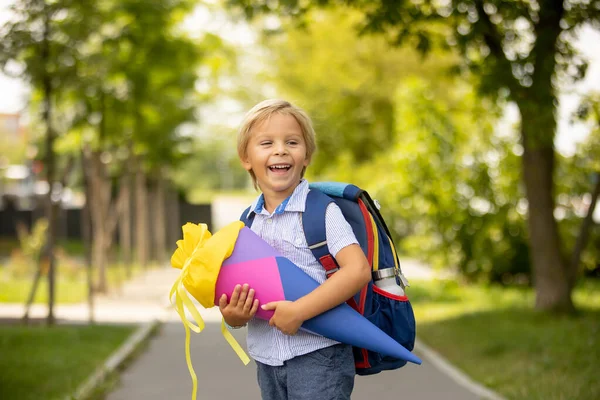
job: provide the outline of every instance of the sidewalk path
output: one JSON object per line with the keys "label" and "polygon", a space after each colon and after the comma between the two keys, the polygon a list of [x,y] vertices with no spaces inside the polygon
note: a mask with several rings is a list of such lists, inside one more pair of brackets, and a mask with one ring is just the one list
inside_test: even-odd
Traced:
{"label": "sidewalk path", "polygon": [[[123,373],[118,387],[105,400],[139,400],[190,399],[192,388],[191,378],[186,365],[184,346],[185,334],[184,329],[175,311],[170,309],[159,315],[165,322],[157,335],[151,340],[147,350],[134,361]],[[199,308],[206,324],[205,330],[199,334],[192,333],[191,342],[192,361],[198,378],[198,400],[260,399],[254,362],[245,367],[233,352],[220,333],[220,314],[217,308],[207,309]],[[357,400],[375,398],[382,400],[395,400],[400,398],[426,400],[475,400],[480,398],[459,384],[417,352],[424,360],[421,366],[409,365],[397,371],[391,371],[368,377],[357,377],[353,398]],[[130,284],[129,296],[142,292],[142,298],[163,299],[179,271],[171,269],[162,269],[153,272],[141,282]],[[412,277],[411,265],[421,268],[421,272],[427,273],[427,268],[417,263],[404,262],[407,276]],[[245,349],[246,329],[233,331],[236,338]],[[153,288],[140,289],[146,284],[150,284]],[[127,306],[120,309],[130,310]],[[115,316],[121,311],[115,310]]]}
{"label": "sidewalk path", "polygon": [[[117,387],[105,400],[143,400],[190,399],[192,387],[191,380],[185,360],[184,343],[185,336],[184,329],[175,311],[167,306],[169,289],[177,277],[179,271],[168,267],[151,270],[126,284],[121,292],[98,298],[96,302],[96,320],[100,322],[129,323],[158,319],[165,321],[158,334],[151,340],[147,349],[126,368]],[[199,334],[192,333],[191,342],[192,361],[199,381],[198,400],[219,400],[260,399],[255,376],[256,372],[254,362],[245,367],[231,349],[220,333],[220,314],[217,308],[206,310],[199,308],[206,323],[206,329]],[[416,353],[424,359],[421,366],[409,365],[397,371],[390,371],[368,377],[357,377],[353,396],[356,400],[375,398],[379,400],[413,399],[426,400],[475,400],[480,398],[459,384],[416,349]],[[64,321],[86,321],[88,317],[87,305],[62,305],[56,308],[57,319]],[[0,305],[0,318],[22,317],[23,305]],[[431,274],[422,265],[404,261],[404,269],[409,278],[413,277],[410,265],[416,265],[424,275]],[[40,305],[32,308],[31,317],[44,317],[46,312],[45,306]],[[233,333],[245,348],[245,328]]]}
{"label": "sidewalk path", "polygon": [[[192,388],[191,378],[186,365],[184,351],[184,330],[180,322],[168,322],[162,328],[160,333],[151,342],[148,350],[137,359],[121,376],[120,386],[108,396],[106,400],[139,400],[190,399]],[[193,334],[191,341],[192,360],[198,379],[198,400],[260,400],[260,395],[255,376],[256,372],[254,361],[245,367],[221,336],[219,323],[209,323],[201,334]],[[408,365],[400,370],[386,372],[368,377],[357,377],[352,399],[374,399],[385,400],[408,399],[431,400],[475,400],[479,398],[467,391],[425,360],[421,366]],[[245,346],[245,330],[240,330],[233,333],[241,344]]]}

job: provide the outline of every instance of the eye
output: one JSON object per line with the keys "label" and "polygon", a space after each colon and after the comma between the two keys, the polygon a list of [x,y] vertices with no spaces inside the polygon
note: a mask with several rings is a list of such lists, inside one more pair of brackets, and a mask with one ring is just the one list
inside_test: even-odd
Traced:
{"label": "eye", "polygon": [[294,140],[289,140],[288,143],[289,145],[293,145],[293,146],[298,144],[298,141]]}
{"label": "eye", "polygon": [[269,141],[261,141],[259,144],[262,146],[267,146],[271,144],[273,142]]}

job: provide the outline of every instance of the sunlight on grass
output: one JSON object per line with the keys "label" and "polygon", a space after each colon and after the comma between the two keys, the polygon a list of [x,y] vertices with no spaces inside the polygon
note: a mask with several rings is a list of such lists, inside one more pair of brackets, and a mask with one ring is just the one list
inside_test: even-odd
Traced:
{"label": "sunlight on grass", "polygon": [[[59,277],[56,283],[56,302],[64,304],[72,304],[86,301],[88,293],[85,271],[82,266],[77,274],[68,278],[61,278],[59,266]],[[33,278],[15,278],[5,275],[0,275],[0,303],[24,303],[28,296],[32,286]],[[107,269],[107,275],[109,291],[117,288],[127,281],[127,274],[123,266],[113,266]],[[48,284],[45,276],[40,281],[34,301],[34,303],[46,303],[48,294]],[[145,270],[138,266],[133,266],[131,272],[131,277],[135,277]]]}
{"label": "sunlight on grass", "polygon": [[462,286],[452,281],[431,281],[429,282],[412,282],[408,292],[415,307],[415,315],[419,322],[435,321],[469,313],[480,311],[517,307],[532,307],[534,300],[533,294],[530,290],[522,288],[510,288],[475,286]]}
{"label": "sunlight on grass", "polygon": [[0,330],[0,399],[41,400],[64,399],[70,394],[114,351],[118,348],[133,331],[134,327],[128,326],[57,326],[53,327],[37,326],[26,327],[16,326],[3,326]]}
{"label": "sunlight on grass", "polygon": [[[0,281],[0,303],[23,303],[26,301],[32,286],[32,280],[18,279],[12,279],[4,281]],[[56,284],[56,303],[70,304],[85,301],[87,294],[87,286],[85,282],[79,281],[59,280]],[[46,303],[48,295],[48,284],[45,278],[39,284],[34,301],[34,303]]]}
{"label": "sunlight on grass", "polygon": [[600,382],[597,378],[596,370],[600,357],[600,283],[587,282],[579,287],[573,296],[581,312],[574,316],[553,316],[533,310],[534,295],[531,289],[476,286],[463,286],[453,282],[413,282],[410,291],[417,321],[417,333],[419,338],[427,343],[476,380],[497,391],[510,399],[575,399],[590,400],[600,398]]}

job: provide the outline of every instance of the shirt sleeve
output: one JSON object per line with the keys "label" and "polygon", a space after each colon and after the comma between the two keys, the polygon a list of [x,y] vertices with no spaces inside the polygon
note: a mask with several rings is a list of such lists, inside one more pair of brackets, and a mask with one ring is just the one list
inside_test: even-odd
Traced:
{"label": "shirt sleeve", "polygon": [[334,203],[330,203],[327,208],[325,217],[326,221],[326,238],[329,251],[334,258],[340,250],[352,244],[359,244],[350,225],[344,217],[339,207]]}

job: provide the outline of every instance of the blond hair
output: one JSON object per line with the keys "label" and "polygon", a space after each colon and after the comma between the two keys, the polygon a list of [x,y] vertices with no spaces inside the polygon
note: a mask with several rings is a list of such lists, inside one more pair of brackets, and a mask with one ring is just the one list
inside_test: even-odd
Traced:
{"label": "blond hair", "polygon": [[[239,129],[237,139],[237,149],[240,160],[246,159],[247,155],[247,147],[250,140],[252,128],[269,119],[272,114],[277,113],[294,117],[300,126],[306,146],[306,159],[311,160],[312,156],[316,150],[316,143],[315,132],[310,118],[305,111],[287,101],[279,99],[270,99],[260,102],[248,111],[243,120]],[[254,187],[258,189],[255,173],[251,169],[249,172],[252,178]],[[303,167],[301,175],[303,177],[307,167]]]}

